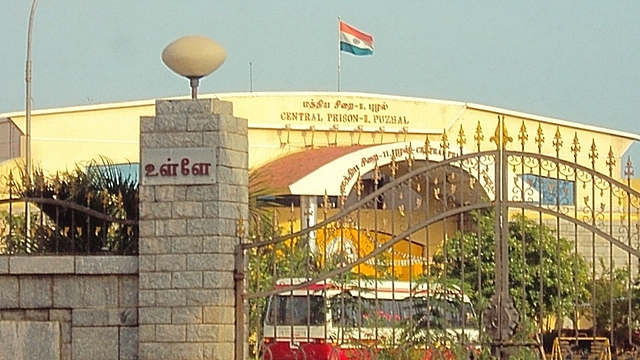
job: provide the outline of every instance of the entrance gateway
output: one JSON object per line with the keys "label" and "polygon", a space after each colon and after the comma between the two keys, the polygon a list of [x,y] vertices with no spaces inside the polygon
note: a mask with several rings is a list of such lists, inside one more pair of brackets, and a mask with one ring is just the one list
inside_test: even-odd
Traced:
{"label": "entrance gateway", "polygon": [[[360,160],[350,165],[333,161],[304,176],[293,179],[282,172],[290,192],[307,196],[264,198],[274,205],[239,221],[238,233],[241,243],[236,254],[236,296],[245,306],[236,308],[236,349],[238,358],[275,359],[353,359],[570,358],[587,355],[598,359],[631,357],[635,353],[637,318],[635,281],[638,277],[640,193],[630,187],[633,168],[630,159],[622,166],[625,179],[622,183],[612,176],[619,169],[612,149],[599,149],[594,139],[579,139],[577,133],[545,134],[541,126],[531,130],[524,123],[517,129],[508,128],[503,116],[498,116],[495,127],[488,132],[479,123],[468,130],[462,126],[455,134],[444,133],[438,142],[408,142],[366,147],[336,148],[359,155],[344,158]],[[544,154],[542,148],[552,147],[554,155]],[[300,217],[293,209],[300,206]]]}

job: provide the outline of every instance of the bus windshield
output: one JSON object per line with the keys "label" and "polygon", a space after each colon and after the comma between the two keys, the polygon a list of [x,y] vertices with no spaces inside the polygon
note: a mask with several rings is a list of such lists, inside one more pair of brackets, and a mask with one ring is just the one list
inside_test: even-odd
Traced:
{"label": "bus windshield", "polygon": [[272,297],[268,307],[267,316],[265,320],[265,325],[293,325],[302,326],[321,325],[326,322],[324,313],[325,307],[324,297],[320,296],[305,296],[277,295]]}
{"label": "bus windshield", "polygon": [[359,327],[372,325],[384,327],[392,327],[400,321],[413,320],[428,323],[435,327],[448,327],[457,328],[465,326],[475,325],[475,315],[470,304],[436,297],[425,298],[423,297],[392,300],[392,299],[374,299],[355,297],[348,294],[341,294],[330,299],[331,319],[334,326],[347,327]]}

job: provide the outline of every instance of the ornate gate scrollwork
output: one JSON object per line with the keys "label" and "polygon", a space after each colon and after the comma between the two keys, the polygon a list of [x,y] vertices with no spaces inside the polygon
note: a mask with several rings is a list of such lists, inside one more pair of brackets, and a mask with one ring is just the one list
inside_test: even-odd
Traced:
{"label": "ornate gate scrollwork", "polygon": [[485,311],[485,322],[484,324],[489,335],[494,339],[504,342],[511,340],[520,322],[520,315],[513,302],[510,296],[498,302],[495,294],[490,300],[486,310]]}
{"label": "ornate gate scrollwork", "polygon": [[[531,142],[524,121],[509,137],[510,122],[500,115],[493,135],[486,142],[480,120],[473,133],[473,144],[468,145],[462,125],[457,135],[443,133],[439,142],[428,136],[424,143],[403,143],[387,158],[381,155],[373,171],[358,175],[352,190],[345,186],[338,197],[323,196],[315,225],[304,228],[294,206],[267,211],[252,221],[248,237],[240,233],[242,244],[238,254],[238,273],[246,273],[246,286],[240,294],[248,307],[248,351],[253,358],[274,359],[294,352],[298,358],[312,358],[323,352],[329,359],[344,356],[369,359],[408,358],[511,358],[541,358],[552,355],[554,338],[571,338],[582,353],[600,351],[585,345],[584,338],[606,338],[609,347],[621,355],[632,353],[640,336],[640,305],[634,281],[640,279],[637,271],[640,239],[640,193],[631,187],[633,169],[628,159],[622,180],[615,180],[618,162],[611,149],[601,162],[595,139],[583,155],[576,131],[569,149],[564,152],[560,126],[548,143],[543,130],[552,126],[540,123]],[[312,305],[321,317],[310,316]],[[449,144],[449,138],[455,139],[457,149]]]}

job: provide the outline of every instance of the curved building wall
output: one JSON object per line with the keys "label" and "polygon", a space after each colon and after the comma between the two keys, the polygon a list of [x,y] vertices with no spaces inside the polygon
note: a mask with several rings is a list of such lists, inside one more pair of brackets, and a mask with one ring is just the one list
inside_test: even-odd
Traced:
{"label": "curved building wall", "polygon": [[[541,149],[542,153],[556,155],[552,143],[556,130],[560,129],[564,145],[560,155],[573,160],[570,150],[574,135],[579,138],[582,149],[579,162],[589,164],[587,153],[592,141],[598,145],[600,158],[605,158],[610,147],[620,167],[621,157],[633,141],[640,138],[636,135],[491,107],[459,102],[371,94],[324,92],[293,92],[289,93],[241,93],[201,95],[202,98],[213,97],[233,102],[235,116],[249,119],[249,166],[254,168],[281,156],[306,149],[331,146],[367,145],[409,141],[425,141],[428,136],[432,144],[439,143],[443,132],[447,132],[452,146],[456,146],[455,139],[461,125],[466,132],[468,151],[474,151],[473,132],[479,123],[487,140],[495,130],[498,115],[504,115],[509,134],[514,140],[514,148],[519,149],[518,132],[522,124],[526,124],[529,140],[526,150],[537,152],[537,144],[533,141],[539,126],[543,129],[546,140]],[[155,116],[155,100],[141,101],[73,107],[34,111],[32,118],[32,155],[34,164],[50,172],[72,169],[77,165],[105,157],[116,163],[139,162],[139,130],[140,116]],[[25,132],[24,112],[1,114]],[[614,171],[614,177],[621,172]]]}

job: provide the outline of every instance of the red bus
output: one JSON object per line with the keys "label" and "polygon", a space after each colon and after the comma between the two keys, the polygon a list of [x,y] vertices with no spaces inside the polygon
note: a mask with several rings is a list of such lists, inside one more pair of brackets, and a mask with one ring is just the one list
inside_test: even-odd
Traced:
{"label": "red bus", "polygon": [[[419,352],[422,359],[431,359],[434,350],[454,341],[459,341],[468,348],[474,347],[478,337],[477,324],[470,300],[456,287],[450,287],[444,292],[442,286],[411,283],[398,281],[380,281],[362,280],[343,283],[326,280],[292,291],[285,291],[269,298],[264,319],[261,355],[264,360],[364,360],[374,359],[383,352],[401,351],[414,353]],[[281,279],[276,282],[276,287],[284,288],[309,281],[306,279]],[[420,322],[418,333],[413,333],[413,339],[407,340],[408,332],[402,329],[411,328],[412,321],[415,329],[416,322]],[[451,352],[445,350],[445,358],[452,358]],[[424,344],[437,344],[430,346],[416,346],[418,342]]]}

